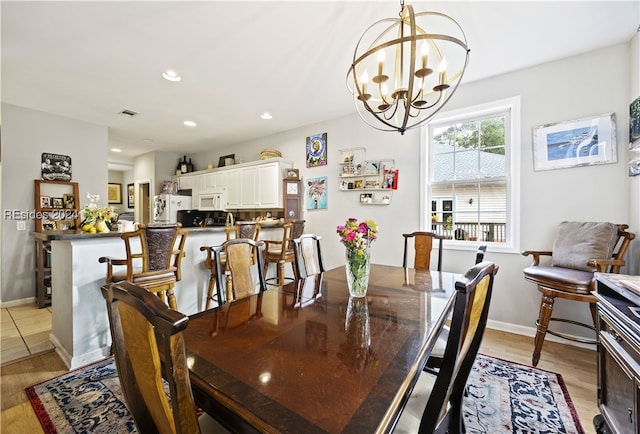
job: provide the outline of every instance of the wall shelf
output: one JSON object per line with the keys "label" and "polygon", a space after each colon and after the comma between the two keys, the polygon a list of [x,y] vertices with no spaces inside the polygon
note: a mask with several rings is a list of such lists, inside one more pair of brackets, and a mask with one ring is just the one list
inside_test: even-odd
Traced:
{"label": "wall shelf", "polygon": [[395,161],[391,159],[366,160],[366,148],[362,147],[355,148],[339,149],[340,157],[339,159],[341,168],[339,191],[356,191],[361,192],[360,197],[360,203],[364,205],[386,205],[390,204],[392,198],[393,192],[397,187],[398,179],[398,172],[395,168]]}

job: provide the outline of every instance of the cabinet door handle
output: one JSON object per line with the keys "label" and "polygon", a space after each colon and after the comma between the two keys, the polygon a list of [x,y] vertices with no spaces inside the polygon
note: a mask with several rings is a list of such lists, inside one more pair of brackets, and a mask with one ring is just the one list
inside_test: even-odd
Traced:
{"label": "cabinet door handle", "polygon": [[627,409],[629,418],[629,423],[633,423],[633,412],[631,408],[629,408]]}

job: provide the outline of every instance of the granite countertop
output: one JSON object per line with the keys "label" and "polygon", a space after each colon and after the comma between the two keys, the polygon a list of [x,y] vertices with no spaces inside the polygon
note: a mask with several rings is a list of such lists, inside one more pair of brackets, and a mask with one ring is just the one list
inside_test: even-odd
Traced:
{"label": "granite countertop", "polygon": [[[116,231],[112,231],[105,233],[97,233],[93,234],[76,230],[69,230],[61,231],[52,230],[54,231],[31,232],[34,238],[46,241],[55,240],[76,240],[89,239],[112,238],[120,237],[121,233]],[[203,227],[183,228],[190,233],[215,233],[224,232],[224,226],[211,226],[209,227]]]}

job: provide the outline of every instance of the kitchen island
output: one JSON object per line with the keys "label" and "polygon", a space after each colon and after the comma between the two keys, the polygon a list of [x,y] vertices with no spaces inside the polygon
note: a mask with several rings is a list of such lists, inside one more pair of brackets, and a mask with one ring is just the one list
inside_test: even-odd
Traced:
{"label": "kitchen island", "polygon": [[[98,262],[98,258],[105,256],[126,258],[124,243],[118,232],[91,234],[79,232],[48,231],[32,234],[37,238],[46,238],[51,244],[52,292],[52,328],[50,339],[62,359],[71,370],[101,359],[110,354],[111,338],[105,302],[99,288],[105,283],[106,265]],[[186,228],[188,234],[185,245],[185,256],[182,261],[182,280],[177,282],[174,290],[179,310],[188,315],[204,310],[210,272],[205,265],[207,251],[201,251],[199,247],[218,245],[227,240],[223,227],[207,227],[203,228]],[[260,239],[281,239],[281,226],[263,227]]]}

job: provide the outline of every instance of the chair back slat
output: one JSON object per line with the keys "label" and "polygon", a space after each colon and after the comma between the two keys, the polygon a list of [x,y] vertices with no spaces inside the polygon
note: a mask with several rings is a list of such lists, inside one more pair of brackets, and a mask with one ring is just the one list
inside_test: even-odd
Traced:
{"label": "chair back slat", "polygon": [[[143,288],[128,282],[106,284],[100,289],[106,301],[117,371],[125,400],[139,432],[188,433],[199,433],[200,429],[192,393],[185,353],[184,340],[182,334],[188,323],[188,316],[169,308],[155,296]],[[169,385],[169,399],[163,385],[163,377]]]}
{"label": "chair back slat", "polygon": [[325,272],[321,250],[321,236],[314,234],[305,234],[293,240],[293,248],[295,260],[296,279],[304,278]]}
{"label": "chair back slat", "polygon": [[483,261],[473,267],[455,284],[456,292],[449,333],[441,367],[421,418],[419,434],[439,432],[463,432],[461,408],[465,385],[479,349],[486,325],[492,292],[494,277],[497,271],[497,266],[491,262]]}
{"label": "chair back slat", "polygon": [[410,238],[414,238],[414,261],[413,268],[417,270],[429,270],[431,267],[431,253],[433,248],[434,240],[438,240],[438,257],[437,270],[441,272],[442,266],[443,239],[446,237],[430,232],[413,232],[408,234],[403,234],[404,242],[403,267],[407,268],[409,254],[408,243]]}
{"label": "chair back slat", "polygon": [[216,270],[216,283],[219,301],[220,305],[230,300],[237,300],[267,289],[263,271],[264,263],[262,252],[265,244],[261,241],[241,238],[226,241],[222,245],[211,247],[213,253]]}

